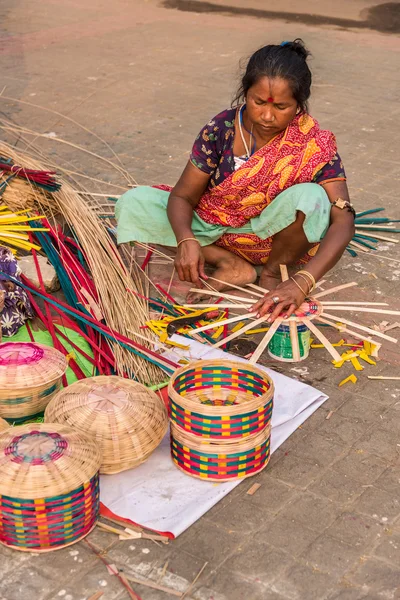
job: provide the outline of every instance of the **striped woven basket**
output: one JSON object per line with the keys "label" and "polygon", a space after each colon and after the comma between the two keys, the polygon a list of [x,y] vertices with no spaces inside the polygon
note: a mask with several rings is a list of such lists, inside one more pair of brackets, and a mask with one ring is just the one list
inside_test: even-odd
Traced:
{"label": "striped woven basket", "polygon": [[253,475],[263,469],[269,461],[270,424],[272,415],[274,387],[271,379],[265,372],[258,368],[248,364],[224,360],[206,360],[193,363],[176,371],[171,380],[168,388],[171,412],[171,449],[173,462],[188,474],[204,479],[222,481]]}
{"label": "striped woven basket", "polygon": [[67,368],[67,361],[61,353],[53,348],[33,342],[7,342],[0,345],[0,416],[9,421],[20,421],[41,413],[61,386],[62,378]]}
{"label": "striped woven basket", "polygon": [[9,427],[9,424],[4,419],[0,418],[0,432]]}
{"label": "striped woven basket", "polygon": [[56,395],[45,410],[45,422],[54,422],[67,424],[78,431],[83,431],[95,438],[102,451],[102,462],[100,472],[106,474],[117,473],[137,466],[145,461],[160,443],[168,429],[168,416],[164,403],[154,392],[134,381],[115,376],[99,376],[76,382]]}
{"label": "striped woven basket", "polygon": [[43,552],[62,548],[71,545],[86,536],[95,526],[99,513],[99,469],[101,461],[101,454],[95,442],[89,437],[66,426],[35,423],[9,428],[0,434],[0,543],[13,548],[24,551]]}

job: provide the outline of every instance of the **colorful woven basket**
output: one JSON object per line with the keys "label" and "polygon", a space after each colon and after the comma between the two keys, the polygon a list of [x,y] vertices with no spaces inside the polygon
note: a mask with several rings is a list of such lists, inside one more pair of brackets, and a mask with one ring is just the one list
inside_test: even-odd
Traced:
{"label": "colorful woven basket", "polygon": [[172,458],[176,465],[191,475],[202,478],[219,481],[252,475],[265,467],[269,459],[270,422],[272,414],[274,386],[269,376],[262,370],[249,364],[223,360],[207,360],[193,363],[176,371],[169,384]]}
{"label": "colorful woven basket", "polygon": [[50,400],[61,387],[62,378],[67,368],[66,358],[54,348],[33,342],[7,342],[0,345],[0,416],[10,421],[18,421],[43,412]]}
{"label": "colorful woven basket", "polygon": [[0,418],[0,432],[10,427],[8,423],[4,419]]}
{"label": "colorful woven basket", "polygon": [[19,550],[41,552],[62,548],[78,541],[87,535],[95,526],[99,513],[99,469],[101,461],[101,454],[95,442],[90,437],[63,425],[37,424],[37,423],[10,428],[0,433],[0,543]]}
{"label": "colorful woven basket", "polygon": [[56,395],[45,410],[45,422],[66,423],[78,431],[83,431],[95,438],[102,451],[101,473],[109,474],[116,473],[138,466],[145,461],[160,443],[168,429],[168,416],[164,403],[155,393],[137,382],[115,376],[100,376],[76,382]]}

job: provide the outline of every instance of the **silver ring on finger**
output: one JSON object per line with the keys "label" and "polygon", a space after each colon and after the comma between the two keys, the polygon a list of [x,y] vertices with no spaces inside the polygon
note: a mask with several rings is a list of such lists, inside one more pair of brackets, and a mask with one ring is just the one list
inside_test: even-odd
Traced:
{"label": "silver ring on finger", "polygon": [[280,298],[278,296],[274,296],[273,298],[272,296],[272,300],[274,304],[278,304],[280,302]]}

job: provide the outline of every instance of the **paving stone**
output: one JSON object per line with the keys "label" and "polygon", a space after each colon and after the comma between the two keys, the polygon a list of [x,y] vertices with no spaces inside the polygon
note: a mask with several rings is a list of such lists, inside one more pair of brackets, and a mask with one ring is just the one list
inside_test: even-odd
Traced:
{"label": "paving stone", "polygon": [[318,537],[319,533],[307,527],[302,523],[291,519],[283,512],[261,532],[267,542],[272,545],[278,550],[283,550],[292,556],[298,556],[312,541]]}
{"label": "paving stone", "polygon": [[265,586],[258,582],[245,579],[238,574],[232,571],[228,568],[224,568],[218,570],[215,574],[208,579],[205,584],[197,588],[193,595],[196,600],[243,600],[243,594],[245,590],[246,600],[280,600],[279,596],[275,599],[272,593],[269,597]]}
{"label": "paving stone", "polygon": [[318,480],[309,486],[308,490],[321,496],[325,496],[331,500],[338,502],[344,505],[352,501],[362,493],[364,489],[361,484],[346,475],[341,474],[333,468],[328,471]]}
{"label": "paving stone", "polygon": [[112,547],[107,553],[107,561],[114,564],[119,568],[128,569],[131,573],[139,576],[148,577],[155,566],[167,559],[171,552],[171,542],[167,545],[162,544],[158,545],[154,544],[151,540],[132,540],[122,541]]}
{"label": "paving stone", "polygon": [[32,557],[30,554],[22,552],[18,552],[5,547],[6,546],[0,545],[0,580],[4,578],[6,574],[19,568],[24,563],[27,561],[29,562]]}
{"label": "paving stone", "polygon": [[374,544],[375,540],[379,538],[384,532],[385,525],[372,518],[365,515],[354,512],[343,512],[336,520],[326,531],[327,534],[348,544],[360,548],[366,554],[370,554],[371,548]]}
{"label": "paving stone", "polygon": [[334,468],[339,474],[355,480],[365,485],[374,483],[379,476],[385,471],[388,466],[388,462],[383,459],[376,456],[361,449],[354,449],[349,452],[347,456],[335,462]]}
{"label": "paving stone", "polygon": [[52,596],[46,598],[46,600],[82,600],[86,600],[97,591],[101,591],[104,593],[100,600],[119,600],[119,597],[124,594],[124,587],[121,581],[115,576],[109,575],[105,565],[99,564],[83,575],[71,581],[69,585],[62,585],[58,584]]}
{"label": "paving stone", "polygon": [[400,455],[400,448],[397,444],[399,439],[398,434],[386,430],[381,427],[376,427],[359,439],[356,444],[357,449],[363,450],[367,452],[371,452],[371,449],[379,456],[390,461],[396,460]]}
{"label": "paving stone", "polygon": [[247,544],[241,545],[223,567],[229,569],[245,578],[265,585],[269,585],[275,581],[287,567],[290,562],[290,560],[284,552],[274,547],[268,543],[268,531],[264,531],[253,537]]}
{"label": "paving stone", "polygon": [[374,552],[375,556],[385,559],[393,563],[394,565],[399,566],[400,564],[400,533],[393,533],[385,532],[382,536],[379,545],[375,548]]}
{"label": "paving stone", "polygon": [[295,451],[297,457],[304,458],[308,461],[318,464],[322,467],[326,467],[332,464],[333,461],[339,457],[345,454],[346,448],[344,444],[336,442],[332,442],[326,439],[318,433],[312,432],[297,444],[294,451]]}
{"label": "paving stone", "polygon": [[390,493],[398,494],[400,483],[400,463],[390,467],[376,480],[375,484],[377,488],[382,489]]}
{"label": "paving stone", "polygon": [[325,600],[333,589],[335,584],[335,580],[327,574],[308,567],[303,564],[297,564],[286,572],[283,576],[272,585],[270,588],[279,593],[286,598],[300,600],[306,599],[309,600]]}
{"label": "paving stone", "polygon": [[400,568],[374,558],[369,558],[362,562],[362,563],[354,573],[347,576],[350,581],[360,586],[367,586],[369,594],[373,593],[378,594],[378,598],[396,599],[400,585]]}
{"label": "paving stone", "polygon": [[[186,531],[180,535],[174,544],[194,556],[210,563],[215,569],[228,559],[245,539],[246,536],[235,532],[229,532],[217,525],[204,519],[200,522],[196,523]],[[218,544],[210,544],[210,539],[218,540]]]}
{"label": "paving stone", "polygon": [[[53,553],[50,560],[48,554],[38,554],[32,558],[32,565],[42,574],[48,578],[60,581],[70,578],[75,578],[80,571],[87,570],[98,561],[96,555],[82,542]],[[60,573],[64,574],[60,579]]]}
{"label": "paving stone", "polygon": [[306,563],[319,571],[323,571],[334,577],[339,577],[343,575],[347,572],[360,556],[359,551],[353,547],[332,537],[325,533],[314,541],[304,552],[301,556]]}
{"label": "paving stone", "polygon": [[328,597],[328,600],[363,600],[366,598],[365,593],[366,592],[359,589],[353,588],[349,589],[336,590],[333,594]]}
{"label": "paving stone", "polygon": [[260,509],[265,509],[269,513],[275,513],[281,510],[298,492],[286,484],[279,481],[269,474],[268,470],[266,468],[256,479],[252,478],[245,482],[246,488],[246,492],[255,483],[260,483],[261,486],[254,495],[250,496],[245,493],[243,500],[251,505]]}
{"label": "paving stone", "polygon": [[366,489],[363,493],[353,504],[353,509],[359,512],[367,514],[384,523],[392,523],[400,514],[400,501],[399,496],[394,496],[390,493],[375,487],[371,487]]}
{"label": "paving stone", "polygon": [[261,508],[256,504],[252,503],[249,496],[243,494],[226,503],[225,502],[223,507],[219,509],[217,504],[215,510],[211,510],[205,515],[205,519],[231,532],[236,532],[246,535],[257,531],[260,527],[260,523],[264,523],[272,519],[273,515],[267,504]]}
{"label": "paving stone", "polygon": [[361,396],[355,396],[349,400],[338,409],[337,414],[342,417],[355,420],[361,422],[375,423],[379,422],[380,415],[385,411],[385,408],[379,403]]}
{"label": "paving stone", "polygon": [[319,464],[304,460],[296,456],[294,450],[294,453],[282,457],[279,462],[269,467],[269,470],[272,476],[282,481],[303,489],[304,489],[320,475],[323,470]]}
{"label": "paving stone", "polygon": [[351,419],[343,418],[339,413],[334,413],[329,420],[325,420],[318,429],[319,435],[334,443],[353,445],[356,440],[360,438],[363,433],[365,433],[369,426],[369,423],[355,419]]}
{"label": "paving stone", "polygon": [[19,600],[27,598],[38,600],[44,600],[51,591],[54,586],[54,581],[44,576],[31,564],[28,563],[8,572],[5,577],[0,580],[0,595],[2,595],[8,600]]}
{"label": "paving stone", "polygon": [[306,492],[293,500],[285,509],[283,513],[287,519],[295,521],[304,525],[309,528],[320,532],[334,522],[337,517],[340,513],[340,506],[333,502],[327,499],[308,492]]}

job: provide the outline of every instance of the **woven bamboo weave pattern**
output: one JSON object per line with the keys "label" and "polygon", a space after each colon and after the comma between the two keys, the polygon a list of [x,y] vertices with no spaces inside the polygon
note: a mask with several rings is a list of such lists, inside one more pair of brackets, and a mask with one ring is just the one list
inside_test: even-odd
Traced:
{"label": "woven bamboo weave pattern", "polygon": [[231,439],[245,437],[258,432],[268,425],[271,418],[273,402],[273,383],[266,373],[252,366],[230,361],[201,361],[180,369],[172,377],[169,386],[169,393],[172,422],[183,430],[202,437]]}
{"label": "woven bamboo weave pattern", "polygon": [[99,469],[101,461],[101,454],[96,444],[90,437],[63,425],[41,424],[32,424],[9,428],[0,434],[0,470],[2,474],[0,482],[0,543],[25,551],[47,551],[64,547],[81,539],[93,529],[99,514]]}
{"label": "woven bamboo weave pattern", "polygon": [[67,368],[67,362],[64,356],[53,348],[32,342],[7,342],[0,345],[0,416],[6,419],[17,420],[34,415],[43,411],[51,399],[60,389],[62,377]]}
{"label": "woven bamboo weave pattern", "polygon": [[171,454],[174,464],[185,473],[198,478],[216,481],[227,481],[252,475],[263,469],[268,463],[270,455],[270,435],[274,388],[272,380],[264,371],[249,364],[223,360],[207,360],[196,362],[177,370],[172,377],[168,389],[170,402],[171,438]]}
{"label": "woven bamboo weave pattern", "polygon": [[168,415],[164,404],[156,394],[139,383],[115,376],[99,376],[76,382],[56,395],[45,411],[45,422],[65,423],[78,431],[83,431],[94,437],[101,448],[102,456],[101,473],[117,473],[138,466],[147,459],[160,443],[168,428]]}

